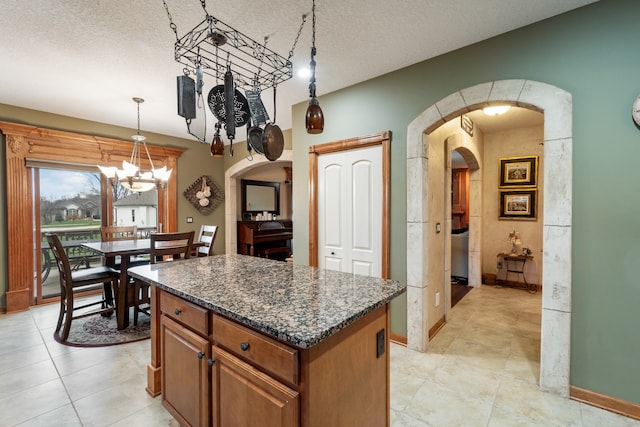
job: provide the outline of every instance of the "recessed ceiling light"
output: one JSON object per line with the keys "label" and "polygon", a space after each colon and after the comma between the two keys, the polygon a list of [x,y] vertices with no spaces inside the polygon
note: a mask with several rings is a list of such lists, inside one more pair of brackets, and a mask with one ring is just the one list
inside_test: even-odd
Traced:
{"label": "recessed ceiling light", "polygon": [[499,105],[497,106],[493,106],[484,108],[483,111],[486,115],[495,116],[503,114],[507,112],[511,107],[512,106],[504,105]]}

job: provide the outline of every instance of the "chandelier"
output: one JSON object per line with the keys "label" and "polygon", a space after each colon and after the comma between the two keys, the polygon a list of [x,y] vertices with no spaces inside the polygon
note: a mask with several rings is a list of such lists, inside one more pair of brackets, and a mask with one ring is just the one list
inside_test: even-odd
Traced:
{"label": "chandelier", "polygon": [[193,133],[190,128],[191,121],[196,118],[196,97],[202,97],[204,75],[210,76],[217,82],[225,81],[211,89],[207,97],[207,104],[218,121],[215,127],[215,134],[211,144],[211,152],[213,156],[221,156],[224,149],[220,136],[220,127],[224,125],[227,137],[231,143],[229,151],[233,156],[232,142],[235,137],[235,129],[246,126],[247,130],[271,124],[260,99],[260,91],[273,88],[274,94],[277,85],[291,79],[293,75],[292,55],[306,20],[306,15],[302,15],[302,21],[293,45],[286,58],[266,47],[268,37],[261,43],[253,39],[208,13],[205,0],[199,0],[205,15],[203,20],[183,36],[179,35],[166,1],[162,0],[169,22],[169,26],[176,38],[174,46],[174,59],[184,66],[183,75],[178,77],[178,114],[185,119],[188,133],[202,143],[209,143],[206,139],[206,114],[205,118],[205,136],[201,137]]}
{"label": "chandelier", "polygon": [[[140,105],[145,99],[134,97],[133,101],[137,103],[137,133],[132,136],[134,144],[131,156],[129,162],[125,161],[122,162],[122,170],[115,167],[98,166],[101,171],[110,182],[114,183],[116,178],[124,188],[136,192],[145,192],[157,188],[165,188],[166,184],[170,177],[173,169],[167,170],[166,165],[159,169],[155,169],[146,144],[146,137],[140,134]],[[151,171],[143,171],[141,168],[141,146],[143,147],[151,167]]]}

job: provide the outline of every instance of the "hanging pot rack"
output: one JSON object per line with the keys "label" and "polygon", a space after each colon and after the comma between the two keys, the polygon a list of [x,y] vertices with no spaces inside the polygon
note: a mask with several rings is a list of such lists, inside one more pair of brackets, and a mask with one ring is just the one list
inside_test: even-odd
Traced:
{"label": "hanging pot rack", "polygon": [[213,77],[216,81],[223,80],[228,67],[231,67],[236,86],[245,89],[258,89],[263,90],[271,88],[292,78],[293,74],[293,67],[291,58],[306,19],[305,15],[291,50],[286,58],[266,47],[266,42],[263,44],[253,39],[208,13],[206,9],[206,2],[201,0],[201,4],[205,14],[205,19],[180,38],[165,0],[162,0],[170,23],[170,27],[176,36],[176,41],[174,45],[174,59],[185,66],[185,73],[195,73],[201,66],[203,73]]}

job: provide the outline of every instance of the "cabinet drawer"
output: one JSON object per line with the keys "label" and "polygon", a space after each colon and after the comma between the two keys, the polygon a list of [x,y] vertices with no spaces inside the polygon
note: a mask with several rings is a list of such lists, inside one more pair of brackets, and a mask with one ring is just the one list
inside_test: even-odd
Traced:
{"label": "cabinet drawer", "polygon": [[298,359],[298,351],[267,337],[219,316],[212,315],[212,332],[214,341],[219,345],[244,360],[248,361],[258,367],[281,380],[297,387],[299,370]]}
{"label": "cabinet drawer", "polygon": [[207,337],[209,333],[208,322],[208,310],[179,297],[163,291],[160,295],[160,308],[161,312],[186,326]]}

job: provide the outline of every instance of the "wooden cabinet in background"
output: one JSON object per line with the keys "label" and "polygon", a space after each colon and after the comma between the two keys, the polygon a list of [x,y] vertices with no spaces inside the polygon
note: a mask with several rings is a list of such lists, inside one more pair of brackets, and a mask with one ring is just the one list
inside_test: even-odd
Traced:
{"label": "wooden cabinet in background", "polygon": [[463,168],[465,169],[453,169],[451,180],[452,185],[451,200],[452,230],[457,230],[466,228],[469,220],[468,212],[469,198],[469,169]]}
{"label": "wooden cabinet in background", "polygon": [[280,258],[276,256],[275,259],[282,259],[288,257],[292,252],[291,241],[293,238],[292,225],[292,221],[288,220],[271,220],[267,221],[237,221],[238,254],[272,258],[277,254],[281,255]]}

